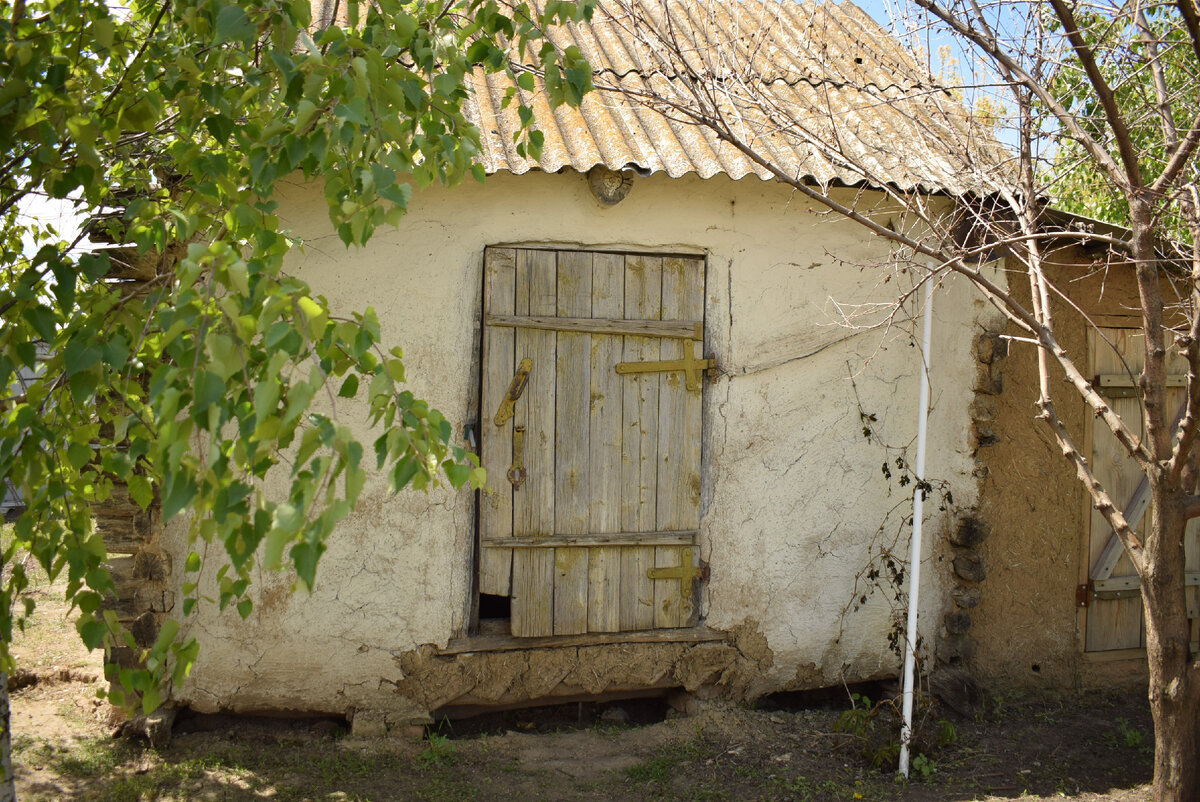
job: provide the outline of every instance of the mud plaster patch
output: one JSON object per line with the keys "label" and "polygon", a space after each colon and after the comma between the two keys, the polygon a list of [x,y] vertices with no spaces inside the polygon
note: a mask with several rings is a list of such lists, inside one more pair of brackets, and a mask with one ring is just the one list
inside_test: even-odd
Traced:
{"label": "mud plaster patch", "polygon": [[[1081,572],[1081,542],[1089,526],[1091,511],[1084,499],[1085,491],[1050,435],[1033,417],[1039,380],[1036,349],[1016,343],[1003,365],[1005,393],[993,398],[995,410],[990,426],[1000,436],[996,443],[979,449],[979,514],[989,527],[992,535],[978,547],[990,574],[972,611],[974,656],[966,667],[992,691],[1008,693],[1075,688],[1080,657],[1074,594]],[[1069,354],[1088,354],[1087,329],[1076,311],[1056,296],[1051,307],[1059,340]],[[1090,413],[1077,396],[1060,398],[1056,412],[1077,444],[1085,444]],[[1136,292],[1119,291],[1108,277],[1102,305],[1093,296],[1077,298],[1091,314],[1106,313],[1137,301]],[[1057,256],[1049,279],[1058,286],[1075,286],[1086,255],[1068,251]],[[1029,296],[1028,283],[1014,282],[1013,293],[1024,304]],[[1056,372],[1050,381],[1057,383],[1061,374]],[[1007,333],[1018,334],[1014,324]]]}
{"label": "mud plaster patch", "polygon": [[759,626],[757,620],[750,619],[735,627],[731,632],[736,647],[746,658],[757,662],[759,668],[764,670],[773,666],[773,653],[769,646],[766,638]]}
{"label": "mud plaster patch", "polygon": [[809,663],[797,665],[795,677],[782,689],[786,691],[810,689],[819,685],[823,677],[822,673],[816,663],[810,662]]}
{"label": "mud plaster patch", "polygon": [[697,646],[684,654],[675,666],[675,676],[686,691],[693,692],[704,686],[717,684],[722,680],[731,679],[725,676],[725,672],[737,662],[738,650],[731,646],[710,643]]}
{"label": "mud plaster patch", "polygon": [[773,655],[755,621],[747,621],[730,632],[730,642],[674,643],[634,643],[440,655],[433,645],[425,645],[397,656],[404,678],[395,684],[397,694],[428,712],[449,704],[511,704],[554,696],[595,695],[610,691],[643,688],[682,687],[690,692],[705,688],[706,694],[740,701],[753,697],[764,670],[773,664]]}

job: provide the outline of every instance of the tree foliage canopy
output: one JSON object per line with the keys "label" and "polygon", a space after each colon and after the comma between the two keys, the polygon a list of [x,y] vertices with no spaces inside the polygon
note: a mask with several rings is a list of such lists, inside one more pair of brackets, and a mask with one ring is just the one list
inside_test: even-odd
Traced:
{"label": "tree foliage canopy", "polygon": [[[394,489],[482,483],[476,458],[454,444],[449,422],[405,389],[401,351],[385,347],[372,309],[339,318],[283,265],[295,242],[274,210],[278,182],[295,176],[322,180],[330,218],[343,242],[356,247],[403,214],[413,188],[484,177],[474,161],[479,133],[463,115],[464,82],[471,70],[508,71],[510,47],[539,48],[543,26],[590,14],[589,3],[549,2],[537,13],[522,1],[503,7],[493,0],[348,2],[344,20],[314,27],[308,0],[134,0],[127,9],[99,0],[18,0],[0,7],[0,389],[0,476],[19,487],[28,504],[2,557],[7,570],[0,593],[0,672],[12,668],[11,638],[33,608],[12,609],[27,581],[15,550],[27,549],[53,578],[65,570],[81,636],[89,648],[129,641],[101,599],[113,590],[102,540],[91,526],[90,507],[123,482],[139,506],[160,503],[164,519],[189,511],[184,612],[200,599],[196,576],[206,545],[220,547],[219,604],[249,614],[246,592],[255,562],[294,568],[302,585],[311,587],[326,539],[355,502],[372,458]],[[165,676],[183,677],[196,653],[195,641],[177,642],[170,621],[138,670],[123,669],[120,678],[152,710]],[[66,199],[91,218],[90,237],[123,247],[91,250],[22,212],[31,198]],[[578,102],[591,74],[577,51],[540,47],[554,102]],[[336,414],[339,401],[354,398],[366,406],[378,433],[371,456]],[[286,477],[287,498],[269,497],[263,489],[266,475]],[[538,148],[536,132],[524,131],[519,147]]]}
{"label": "tree foliage canopy", "polygon": [[[1191,125],[1200,69],[1186,22],[1174,6],[1149,3],[1130,13],[1114,13],[1099,6],[1079,9],[1075,17],[1092,42],[1097,68],[1112,89],[1114,101],[1127,127],[1130,143],[1137,152],[1141,174],[1148,184],[1166,169],[1169,157]],[[1047,191],[1061,208],[1126,227],[1130,226],[1129,204],[1104,173],[1098,170],[1078,138],[1055,136],[1051,162],[1043,174]],[[1108,115],[1077,54],[1064,48],[1051,65],[1048,87],[1091,139],[1102,144],[1113,160],[1120,160],[1120,144],[1108,121]],[[1179,198],[1166,198],[1165,223],[1159,230],[1182,243],[1193,238],[1183,214],[1174,207]],[[1061,36],[1062,22],[1047,9],[1042,9],[1045,27]],[[1200,176],[1194,161],[1187,165],[1179,185],[1194,183]],[[1053,111],[1044,108],[1046,122],[1054,120]]]}

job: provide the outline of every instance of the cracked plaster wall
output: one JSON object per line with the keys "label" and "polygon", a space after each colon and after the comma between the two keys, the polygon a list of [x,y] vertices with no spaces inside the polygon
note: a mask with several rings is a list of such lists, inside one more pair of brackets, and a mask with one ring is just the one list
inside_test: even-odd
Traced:
{"label": "cracked plaster wall", "polygon": [[[636,180],[626,201],[602,208],[588,193],[583,175],[495,175],[485,184],[419,192],[399,230],[381,230],[367,249],[346,252],[328,225],[320,189],[296,184],[284,187],[279,215],[306,243],[290,265],[339,311],[375,306],[387,343],[404,347],[410,388],[442,410],[458,431],[476,412],[482,256],[485,245],[539,243],[707,254],[706,348],[716,353],[724,375],[706,387],[701,549],[712,570],[701,607],[708,626],[726,631],[755,619],[774,658],[758,663],[757,679],[740,682],[741,696],[896,674],[898,661],[887,648],[893,612],[879,594],[843,622],[841,616],[878,524],[906,493],[881,477],[882,450],[863,439],[850,373],[865,410],[878,416],[876,428],[893,445],[909,444],[915,434],[919,355],[902,326],[890,332],[850,330],[835,323],[830,298],[846,303],[891,299],[899,282],[883,284],[881,271],[857,266],[886,257],[887,248],[851,223],[819,214],[778,185],[746,180],[653,177]],[[254,610],[246,622],[205,605],[185,625],[203,644],[199,660],[177,699],[202,709],[390,710],[396,716],[420,712],[421,703],[405,693],[404,655],[462,634],[468,619],[474,513],[472,495],[441,490],[388,497],[381,481],[368,484],[360,504],[329,545],[312,596],[288,595],[288,577],[264,576]],[[973,501],[967,412],[975,366],[970,342],[985,308],[961,283],[948,281],[936,299],[928,475],[950,481],[959,504]],[[923,620],[937,622],[944,577],[932,552],[946,523],[933,505]],[[182,534],[177,523],[164,534],[169,549],[183,556]]]}

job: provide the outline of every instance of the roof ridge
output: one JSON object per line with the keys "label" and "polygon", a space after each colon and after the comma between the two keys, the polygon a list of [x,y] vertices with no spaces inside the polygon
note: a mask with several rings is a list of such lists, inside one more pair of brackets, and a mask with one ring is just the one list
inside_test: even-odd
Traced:
{"label": "roof ridge", "polygon": [[[806,83],[813,87],[828,86],[841,89],[855,89],[866,91],[872,89],[884,93],[893,89],[904,91],[917,90],[924,94],[931,91],[951,96],[951,88],[937,83],[928,83],[917,82],[910,84],[901,84],[896,82],[881,84],[872,80],[860,83],[846,80],[800,76],[793,78],[782,76],[759,76],[754,80],[763,84],[784,83],[790,86]],[[669,80],[680,78],[680,72],[667,73],[661,70],[644,71],[634,68],[619,70],[607,67],[592,70],[594,76],[610,76],[618,80],[633,76],[661,76]],[[723,81],[723,78],[713,78],[717,81]]]}

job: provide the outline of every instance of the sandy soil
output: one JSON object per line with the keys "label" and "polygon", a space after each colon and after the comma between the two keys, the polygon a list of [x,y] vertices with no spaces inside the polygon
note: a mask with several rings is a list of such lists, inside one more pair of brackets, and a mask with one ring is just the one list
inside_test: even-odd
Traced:
{"label": "sandy soil", "polygon": [[1144,694],[1082,696],[1049,703],[991,696],[984,711],[971,719],[931,716],[923,733],[931,752],[915,764],[912,781],[893,779],[894,726],[888,705],[848,714],[849,698],[766,701],[756,709],[713,705],[690,717],[677,716],[659,701],[574,705],[499,714],[458,722],[444,722],[421,739],[363,739],[349,736],[342,721],[180,716],[171,745],[157,752],[144,743],[111,737],[113,712],[96,697],[101,673],[97,657],[83,651],[53,588],[39,590],[39,618],[15,647],[20,666],[12,696],[15,766],[19,797],[24,800],[522,800],[948,800],[1059,799],[1132,801],[1146,798],[1151,762],[1151,730]]}
{"label": "sandy soil", "polygon": [[977,800],[1024,799],[1139,800],[1146,797],[1150,766],[1150,731],[1144,703],[1132,698],[1090,697],[1054,704],[996,701],[990,714],[952,724],[956,741],[934,752],[907,783],[894,781],[889,768],[875,768],[867,742],[844,731],[844,712],[830,708],[769,710],[714,706],[696,714],[643,725],[602,720],[658,714],[645,703],[588,705],[509,713],[484,727],[463,721],[457,734],[446,724],[422,740],[352,738],[338,722],[205,717],[180,720],[170,746],[157,752],[140,742],[111,738],[105,707],[94,698],[97,682],[79,674],[66,680],[49,677],[13,694],[17,783],[23,800],[776,800]]}

